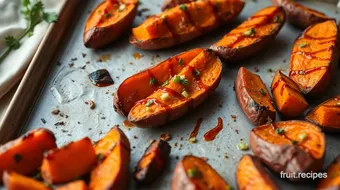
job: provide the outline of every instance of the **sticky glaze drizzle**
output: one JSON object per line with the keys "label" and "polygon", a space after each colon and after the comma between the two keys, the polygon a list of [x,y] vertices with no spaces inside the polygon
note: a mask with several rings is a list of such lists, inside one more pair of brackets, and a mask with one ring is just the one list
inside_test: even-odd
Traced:
{"label": "sticky glaze drizzle", "polygon": [[211,141],[215,139],[217,135],[223,128],[223,121],[219,116],[218,121],[218,123],[216,127],[210,130],[204,134],[204,140],[207,141]]}

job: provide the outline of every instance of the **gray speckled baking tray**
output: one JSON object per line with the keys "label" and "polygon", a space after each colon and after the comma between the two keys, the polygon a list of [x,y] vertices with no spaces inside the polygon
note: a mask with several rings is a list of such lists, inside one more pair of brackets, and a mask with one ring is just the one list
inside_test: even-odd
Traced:
{"label": "gray speckled baking tray", "polygon": [[[25,131],[40,127],[48,128],[56,134],[58,144],[60,145],[88,136],[94,141],[98,140],[113,126],[117,124],[121,125],[126,118],[119,115],[113,109],[113,94],[120,83],[126,78],[135,73],[159,62],[164,59],[188,49],[199,47],[208,47],[219,39],[232,28],[263,7],[271,5],[269,0],[249,1],[240,15],[232,26],[225,26],[215,31],[179,46],[164,50],[156,51],[145,51],[137,49],[128,43],[128,35],[111,44],[107,48],[100,50],[85,49],[82,42],[83,27],[87,17],[92,10],[101,0],[93,0],[79,8],[83,11],[59,59],[59,64],[55,65],[35,106],[25,129]],[[236,164],[242,155],[251,151],[239,151],[236,146],[242,138],[248,143],[249,132],[253,127],[243,114],[236,100],[233,85],[239,67],[244,66],[253,71],[255,66],[259,69],[258,73],[269,87],[274,73],[267,71],[280,69],[287,73],[292,44],[295,38],[303,31],[286,24],[274,41],[260,54],[245,61],[236,63],[232,65],[224,64],[223,73],[221,82],[215,93],[210,97],[199,107],[180,119],[156,129],[122,128],[130,140],[132,149],[131,156],[130,171],[132,172],[138,160],[142,155],[150,140],[158,137],[163,133],[171,133],[173,137],[169,143],[172,147],[171,158],[162,175],[151,185],[144,189],[170,189],[172,172],[179,158],[187,154],[191,154],[209,158],[208,162],[234,187],[236,187],[234,174]],[[98,69],[104,68],[109,71],[115,82],[112,86],[101,88],[93,86],[88,80],[88,74]],[[134,25],[140,24],[147,15],[159,13],[162,0],[142,0],[142,4],[139,8],[143,12],[136,18]],[[325,164],[328,165],[339,153],[337,135],[327,134],[327,151]],[[218,116],[224,120],[224,128],[214,141],[206,143],[203,139],[203,133],[216,126]],[[326,13],[330,16],[338,18],[338,14],[335,5],[313,1],[306,1],[308,5]],[[282,189],[312,189],[314,181],[301,184],[296,184],[274,177]],[[198,135],[198,142],[194,144],[188,143],[187,140],[199,117],[204,119]],[[338,75],[330,92],[313,103],[318,103],[340,92],[340,88],[335,86],[335,82],[340,80],[340,75]],[[86,103],[92,99],[97,107],[92,111]],[[58,108],[63,116],[50,114],[52,110]],[[136,60],[131,54],[139,53],[145,56]],[[131,178],[129,189],[135,189],[135,182]],[[105,57],[109,60],[99,62],[98,59]],[[231,115],[237,115],[236,121],[232,120]],[[64,125],[54,126],[58,122],[64,122]]]}

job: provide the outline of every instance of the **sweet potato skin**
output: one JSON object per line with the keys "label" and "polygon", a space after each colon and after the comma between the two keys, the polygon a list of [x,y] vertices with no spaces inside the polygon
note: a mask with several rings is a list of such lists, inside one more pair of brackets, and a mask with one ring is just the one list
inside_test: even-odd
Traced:
{"label": "sweet potato skin", "polygon": [[[138,2],[130,4],[134,6],[125,16],[118,21],[110,25],[103,27],[99,26],[95,26],[88,30],[84,29],[84,32],[83,39],[85,47],[90,48],[100,48],[117,39],[126,31],[132,26],[132,23],[137,13],[137,9],[138,5],[137,3]],[[96,7],[93,11],[89,17],[87,21],[88,22],[92,15],[96,13],[96,9],[103,4],[108,2],[104,1]]]}
{"label": "sweet potato skin", "polygon": [[[169,35],[151,39],[145,39],[141,40],[136,38],[135,35],[132,34],[129,39],[130,43],[140,49],[153,50],[166,48],[186,42],[204,34],[218,27],[219,25],[231,22],[242,10],[245,4],[243,0],[234,0],[236,1],[231,1],[227,3],[233,3],[233,8],[234,9],[229,12],[229,17],[226,19],[222,19],[222,20],[217,22],[217,21],[212,25],[209,27],[205,28],[205,30],[198,30],[196,29],[186,33],[178,35],[179,34],[174,34],[169,30],[170,26],[167,24],[163,27],[168,28],[166,29],[172,33]],[[161,17],[161,13],[160,15],[155,15],[150,17],[150,18],[154,18],[159,22],[163,23],[163,19],[159,18],[158,20],[157,17]],[[178,9],[180,5],[178,5],[170,9]],[[196,2],[192,1],[194,2],[185,3],[186,7],[187,5],[192,3],[195,4]],[[214,4],[211,2],[217,2],[214,0],[210,0],[210,4]],[[192,24],[190,20],[190,23],[192,26],[193,22]],[[230,1],[228,0],[222,0],[225,1]]]}
{"label": "sweet potato skin", "polygon": [[318,12],[318,14],[322,14],[320,16],[313,14],[314,10],[308,8],[291,0],[271,0],[274,5],[283,7],[283,8],[287,14],[287,16],[288,22],[302,29],[304,29],[313,24],[326,21],[327,20],[332,19],[327,17],[324,13]]}
{"label": "sweet potato skin", "polygon": [[[134,173],[134,179],[140,184],[147,184],[151,183],[159,176],[165,165],[169,157],[169,156],[171,149],[170,145],[165,141],[161,140],[158,140],[149,145],[144,154],[137,164],[136,169]],[[153,158],[147,158],[152,154],[153,154]],[[144,165],[144,163],[150,161],[146,164],[148,165]],[[150,159],[152,160],[147,160]]]}
{"label": "sweet potato skin", "polygon": [[336,190],[340,189],[340,176],[338,175],[340,166],[340,156],[337,156],[333,162],[326,168],[327,178],[323,178],[319,180],[316,190]]}
{"label": "sweet potato skin", "polygon": [[[191,61],[188,68],[184,68],[179,75],[185,75],[189,76],[194,74],[189,74],[189,68],[193,68],[190,64],[196,65],[198,67],[209,67],[202,71],[201,72],[200,76],[206,76],[206,83],[204,83],[205,87],[203,88],[197,88],[198,84],[192,85],[196,82],[193,76],[193,83],[184,88],[191,88],[195,87],[193,91],[196,90],[194,97],[190,96],[184,100],[180,100],[180,103],[176,104],[172,107],[168,106],[164,108],[160,107],[156,107],[159,111],[140,113],[142,105],[144,109],[145,105],[144,100],[145,100],[162,91],[154,91],[148,98],[142,100],[141,99],[142,103],[136,103],[134,107],[131,110],[128,116],[129,121],[133,123],[138,127],[145,128],[157,127],[162,125],[168,122],[176,119],[184,115],[190,110],[199,106],[217,87],[221,79],[222,68],[222,64],[218,57],[217,57],[215,53],[208,49],[201,53]],[[176,89],[180,87],[171,80],[167,86],[176,86]],[[208,75],[208,71],[215,74]],[[200,81],[205,80],[201,78]]]}
{"label": "sweet potato skin", "polygon": [[[266,124],[264,123],[275,121],[276,113],[275,109],[272,102],[271,101],[272,108],[271,109],[257,102],[251,97],[250,92],[246,86],[246,81],[245,76],[250,74],[252,73],[243,67],[241,67],[238,72],[237,79],[236,77],[235,84],[235,90],[237,99],[241,108],[248,119],[253,125],[257,125]],[[270,99],[269,93],[267,89],[263,89],[266,94]],[[264,82],[261,80],[262,84]]]}
{"label": "sweet potato skin", "polygon": [[[255,156],[249,155],[248,154],[243,156],[240,160],[236,169],[236,181],[239,189],[257,189],[261,187],[261,188],[266,189],[278,190],[279,188],[276,183],[272,180],[268,173],[265,170],[263,166],[260,162]],[[253,166],[254,167],[251,167],[247,164],[248,160],[250,161]],[[260,177],[260,179],[253,179],[257,177]],[[242,179],[242,178],[246,178],[247,179]],[[246,184],[243,183],[246,182]]]}
{"label": "sweet potato skin", "polygon": [[[96,155],[91,140],[87,137],[82,139],[75,142],[72,142],[58,149],[54,149],[49,151],[45,153],[43,162],[41,168],[42,177],[46,181],[51,184],[61,183],[70,181],[85,174],[90,171],[92,167],[96,161]],[[82,155],[81,159],[79,159],[79,155]],[[86,154],[83,153],[86,152]]]}
{"label": "sweet potato skin", "polygon": [[82,180],[77,180],[72,182],[71,182],[56,188],[56,190],[88,190],[86,183]]}
{"label": "sweet potato skin", "polygon": [[[213,50],[218,54],[220,58],[224,60],[224,61],[233,62],[245,59],[249,57],[258,53],[272,42],[273,42],[278,33],[279,33],[285,22],[285,14],[284,10],[280,7],[277,8],[279,9],[278,13],[282,14],[281,22],[278,25],[278,26],[273,29],[270,34],[261,37],[251,44],[243,47],[239,47],[237,48],[222,46],[215,44],[210,47]],[[269,8],[271,7],[266,7]]]}
{"label": "sweet potato skin", "polygon": [[[300,173],[313,171],[316,172],[321,170],[323,165],[324,159],[324,154],[319,158],[314,158],[312,155],[301,148],[291,144],[293,143],[285,144],[274,144],[270,143],[258,136],[255,132],[256,128],[265,127],[271,127],[272,124],[267,124],[255,128],[251,131],[250,136],[250,146],[255,156],[256,156],[267,166],[276,173],[278,174],[282,171],[288,173]],[[308,125],[319,131],[323,138],[325,144],[325,138],[323,134],[320,129],[316,126],[308,122],[302,121],[293,121],[288,121],[278,122],[275,124],[279,127],[283,125],[294,125],[295,122],[299,122],[301,124]],[[301,180],[296,178],[289,178],[293,181]]]}
{"label": "sweet potato skin", "polygon": [[51,190],[41,182],[25,176],[23,176],[17,173],[10,171],[5,171],[3,174],[3,178],[4,186],[5,186],[7,190]]}
{"label": "sweet potato skin", "polygon": [[[187,64],[193,59],[201,52],[205,49],[201,48],[197,48],[182,53],[165,60],[158,64],[135,74],[128,78],[123,81],[118,87],[114,97],[114,108],[116,112],[122,115],[127,116],[129,112],[133,106],[136,102],[147,97],[155,90],[167,80],[169,79],[171,75],[178,74],[179,70],[178,71],[179,60],[183,60],[183,65]],[[152,73],[159,84],[155,85],[150,85],[150,73]],[[165,73],[160,76],[159,77],[159,73],[161,72]]]}
{"label": "sweet potato skin", "polygon": [[5,144],[0,147],[0,181],[2,178],[2,174],[4,170],[9,170],[25,175],[31,175],[35,173],[38,169],[42,162],[44,152],[57,147],[55,137],[53,133],[47,129],[40,128],[31,131],[15,140],[9,142]]}

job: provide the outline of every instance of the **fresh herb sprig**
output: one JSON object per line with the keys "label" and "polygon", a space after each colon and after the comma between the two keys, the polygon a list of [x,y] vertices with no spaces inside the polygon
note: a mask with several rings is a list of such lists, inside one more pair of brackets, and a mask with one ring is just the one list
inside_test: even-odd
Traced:
{"label": "fresh herb sprig", "polygon": [[28,23],[27,27],[23,33],[19,36],[18,37],[10,36],[5,37],[5,41],[7,46],[7,48],[0,56],[0,64],[6,57],[11,51],[20,48],[21,44],[20,42],[25,36],[29,37],[33,35],[34,27],[43,21],[45,21],[48,23],[57,22],[58,18],[57,14],[53,12],[51,13],[44,12],[44,10],[43,3],[39,0],[32,0],[32,2],[29,0],[23,0],[22,3],[22,8],[21,13],[27,21]]}

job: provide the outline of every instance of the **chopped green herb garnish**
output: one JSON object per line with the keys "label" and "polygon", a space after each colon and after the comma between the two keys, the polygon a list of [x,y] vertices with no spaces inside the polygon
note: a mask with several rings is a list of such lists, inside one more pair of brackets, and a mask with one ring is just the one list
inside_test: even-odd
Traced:
{"label": "chopped green herb garnish", "polygon": [[42,178],[40,170],[36,175],[33,176],[33,178],[38,180]]}
{"label": "chopped green herb garnish", "polygon": [[162,14],[164,15],[161,15],[161,19],[164,21],[166,19],[166,15]]}
{"label": "chopped green herb garnish", "polygon": [[182,66],[183,66],[184,62],[184,61],[181,57],[178,61],[178,64]]}
{"label": "chopped green herb garnish", "polygon": [[195,168],[191,168],[187,170],[187,173],[190,178],[201,178],[203,176],[201,172],[197,169]]}
{"label": "chopped green herb garnish", "polygon": [[185,4],[181,4],[179,7],[184,11],[186,11],[187,8]]}
{"label": "chopped green herb garnish", "polygon": [[246,31],[242,33],[246,36],[253,36],[255,34],[255,30],[256,29],[252,28],[247,31]]}
{"label": "chopped green herb garnish", "polygon": [[163,100],[168,100],[170,96],[169,95],[168,93],[162,93],[161,98]]}
{"label": "chopped green herb garnish", "polygon": [[299,48],[303,48],[307,46],[309,44],[305,43],[301,43],[299,47]]}
{"label": "chopped green herb garnish", "polygon": [[281,17],[277,15],[276,17],[275,15],[274,22],[279,23],[281,23],[282,22]]}
{"label": "chopped green herb garnish", "polygon": [[169,81],[167,80],[161,85],[164,86],[165,86],[169,84]]}
{"label": "chopped green herb garnish", "polygon": [[304,140],[306,139],[307,135],[306,133],[303,133],[299,135],[299,139],[303,141]]}
{"label": "chopped green herb garnish", "polygon": [[156,79],[151,77],[149,81],[150,86],[151,85],[153,85],[157,84],[157,80]]}
{"label": "chopped green herb garnish", "polygon": [[274,71],[270,68],[269,67],[268,72],[272,72]]}
{"label": "chopped green herb garnish", "polygon": [[22,156],[19,154],[15,154],[13,157],[16,163],[18,163],[22,160]]}
{"label": "chopped green herb garnish", "polygon": [[194,74],[197,76],[201,75],[200,74],[200,70],[199,72],[196,68],[194,71]]}
{"label": "chopped green herb garnish", "polygon": [[184,78],[185,79],[181,79],[180,82],[182,85],[186,86],[190,83],[189,82],[188,80]]}
{"label": "chopped green herb garnish", "polygon": [[121,4],[119,7],[119,12],[121,12],[125,10],[126,6],[125,4]]}
{"label": "chopped green herb garnish", "polygon": [[184,90],[181,94],[186,98],[190,97],[189,96],[189,93],[188,92]]}
{"label": "chopped green herb garnish", "polygon": [[242,141],[237,145],[237,147],[238,149],[244,151],[248,150],[249,148],[248,144]]}
{"label": "chopped green herb garnish", "polygon": [[106,18],[108,18],[112,16],[110,13],[107,13],[103,16]]}
{"label": "chopped green herb garnish", "polygon": [[294,145],[298,144],[298,141],[296,140],[292,140],[292,144]]}
{"label": "chopped green herb garnish", "polygon": [[151,106],[152,104],[153,106],[154,100],[150,99],[150,101],[149,99],[145,105],[147,107]]}
{"label": "chopped green herb garnish", "polygon": [[176,83],[180,83],[181,79],[180,76],[176,75],[173,77],[173,81]]}
{"label": "chopped green herb garnish", "polygon": [[262,95],[266,95],[266,91],[265,93],[264,88],[263,90],[261,87],[260,92]]}
{"label": "chopped green herb garnish", "polygon": [[197,142],[197,138],[196,137],[192,137],[187,140],[191,143],[196,143]]}
{"label": "chopped green herb garnish", "polygon": [[275,130],[277,134],[283,135],[284,133],[284,129],[280,128],[276,128],[276,130]]}
{"label": "chopped green herb garnish", "polygon": [[102,161],[104,159],[104,155],[100,153],[98,154],[97,155],[97,159],[98,161]]}

